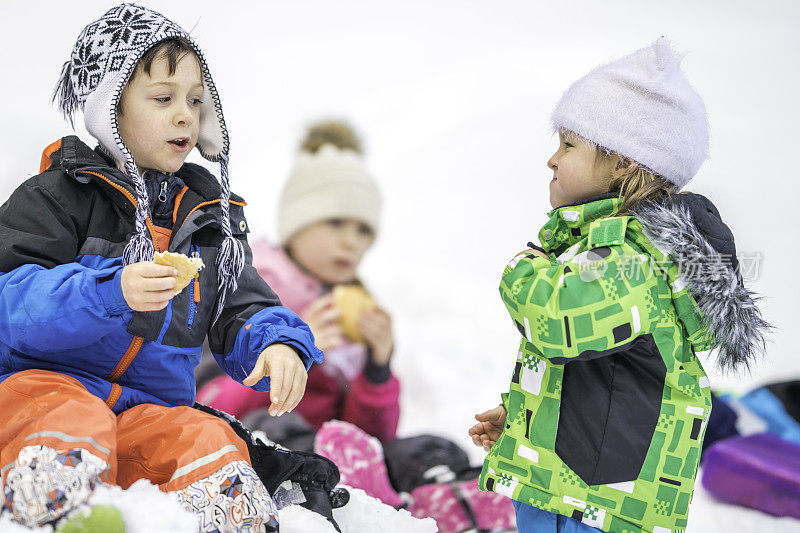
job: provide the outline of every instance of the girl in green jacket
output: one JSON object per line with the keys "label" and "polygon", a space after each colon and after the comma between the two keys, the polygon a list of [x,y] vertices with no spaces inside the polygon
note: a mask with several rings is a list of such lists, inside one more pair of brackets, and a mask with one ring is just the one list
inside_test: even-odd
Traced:
{"label": "girl in green jacket", "polygon": [[593,531],[622,532],[677,532],[685,529],[704,432],[711,410],[710,385],[700,359],[713,349],[722,368],[745,368],[763,347],[770,325],[762,319],[753,293],[744,287],[732,235],[713,204],[701,195],[681,191],[707,157],[708,129],[704,104],[680,70],[678,58],[663,38],[651,46],[594,70],[570,86],[554,109],[552,123],[559,136],[559,148],[546,164],[554,173],[549,188],[552,209],[538,235],[542,247],[533,245],[513,258],[504,271],[499,292],[521,337],[509,391],[502,395],[502,405],[475,416],[478,422],[469,431],[475,444],[488,450],[480,480],[481,489],[507,495],[514,501],[519,532]]}

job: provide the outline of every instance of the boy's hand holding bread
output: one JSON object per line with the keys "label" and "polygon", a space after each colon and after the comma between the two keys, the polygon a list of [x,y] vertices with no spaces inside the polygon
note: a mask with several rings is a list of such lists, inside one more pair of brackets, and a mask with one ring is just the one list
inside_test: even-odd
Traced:
{"label": "boy's hand holding bread", "polygon": [[203,265],[202,260],[198,258],[190,258],[182,254],[166,252],[155,254],[154,261],[145,261],[132,264],[122,268],[121,283],[123,295],[129,307],[135,311],[157,311],[166,307],[170,300],[188,285],[198,274]]}

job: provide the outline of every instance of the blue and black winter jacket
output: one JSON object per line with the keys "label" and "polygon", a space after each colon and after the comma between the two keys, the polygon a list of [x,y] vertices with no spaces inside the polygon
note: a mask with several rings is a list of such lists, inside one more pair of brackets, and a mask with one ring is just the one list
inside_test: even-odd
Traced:
{"label": "blue and black winter jacket", "polygon": [[[206,335],[217,362],[234,379],[240,382],[251,372],[261,351],[277,341],[294,347],[307,367],[322,360],[323,354],[315,345],[311,330],[295,313],[281,305],[279,299],[252,267],[252,255],[246,239],[248,228],[243,212],[244,201],[232,193],[230,211],[232,231],[245,246],[246,264],[234,293],[229,295],[219,320],[211,326],[218,285],[216,259],[222,235],[219,223],[220,185],[205,168],[187,162],[176,174],[186,186],[175,199],[168,251],[200,256],[207,268],[162,311],[137,313],[128,307],[121,290],[122,252],[134,229],[135,197],[130,179],[103,152],[93,150],[72,135],[53,143],[43,154],[41,172],[18,187],[0,210],[0,381],[26,368],[52,370],[75,377],[117,414],[143,402],[167,406],[192,405],[195,399],[194,368],[198,365]],[[253,388],[264,391],[269,389],[269,378],[264,378]]]}

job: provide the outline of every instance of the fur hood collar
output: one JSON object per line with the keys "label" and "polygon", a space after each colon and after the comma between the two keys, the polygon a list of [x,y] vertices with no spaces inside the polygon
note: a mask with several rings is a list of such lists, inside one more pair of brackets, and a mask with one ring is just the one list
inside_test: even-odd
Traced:
{"label": "fur hood collar", "polygon": [[729,227],[723,222],[717,209],[711,201],[703,195],[686,192],[672,195],[659,201],[644,202],[631,210],[631,214],[641,223],[644,235],[657,248],[678,266],[682,280],[686,283],[707,328],[713,348],[718,349],[717,362],[723,370],[734,370],[749,366],[759,354],[766,351],[766,339],[773,326],[764,320],[756,304],[761,298],[745,286],[736,254],[734,237]]}

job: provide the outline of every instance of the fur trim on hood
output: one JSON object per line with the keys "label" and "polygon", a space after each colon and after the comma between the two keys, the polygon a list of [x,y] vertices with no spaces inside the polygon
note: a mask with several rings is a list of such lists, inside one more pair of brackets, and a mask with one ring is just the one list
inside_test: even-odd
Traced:
{"label": "fur trim on hood", "polygon": [[644,202],[631,210],[632,215],[641,222],[645,235],[665,256],[669,255],[683,274],[690,273],[685,280],[701,314],[713,342],[712,348],[718,348],[717,362],[723,370],[736,370],[743,366],[749,369],[759,352],[765,353],[767,336],[774,327],[763,319],[756,303],[763,298],[746,288],[740,271],[732,232],[722,220],[718,211],[709,199],[697,193],[681,193],[672,195],[665,200]]}

